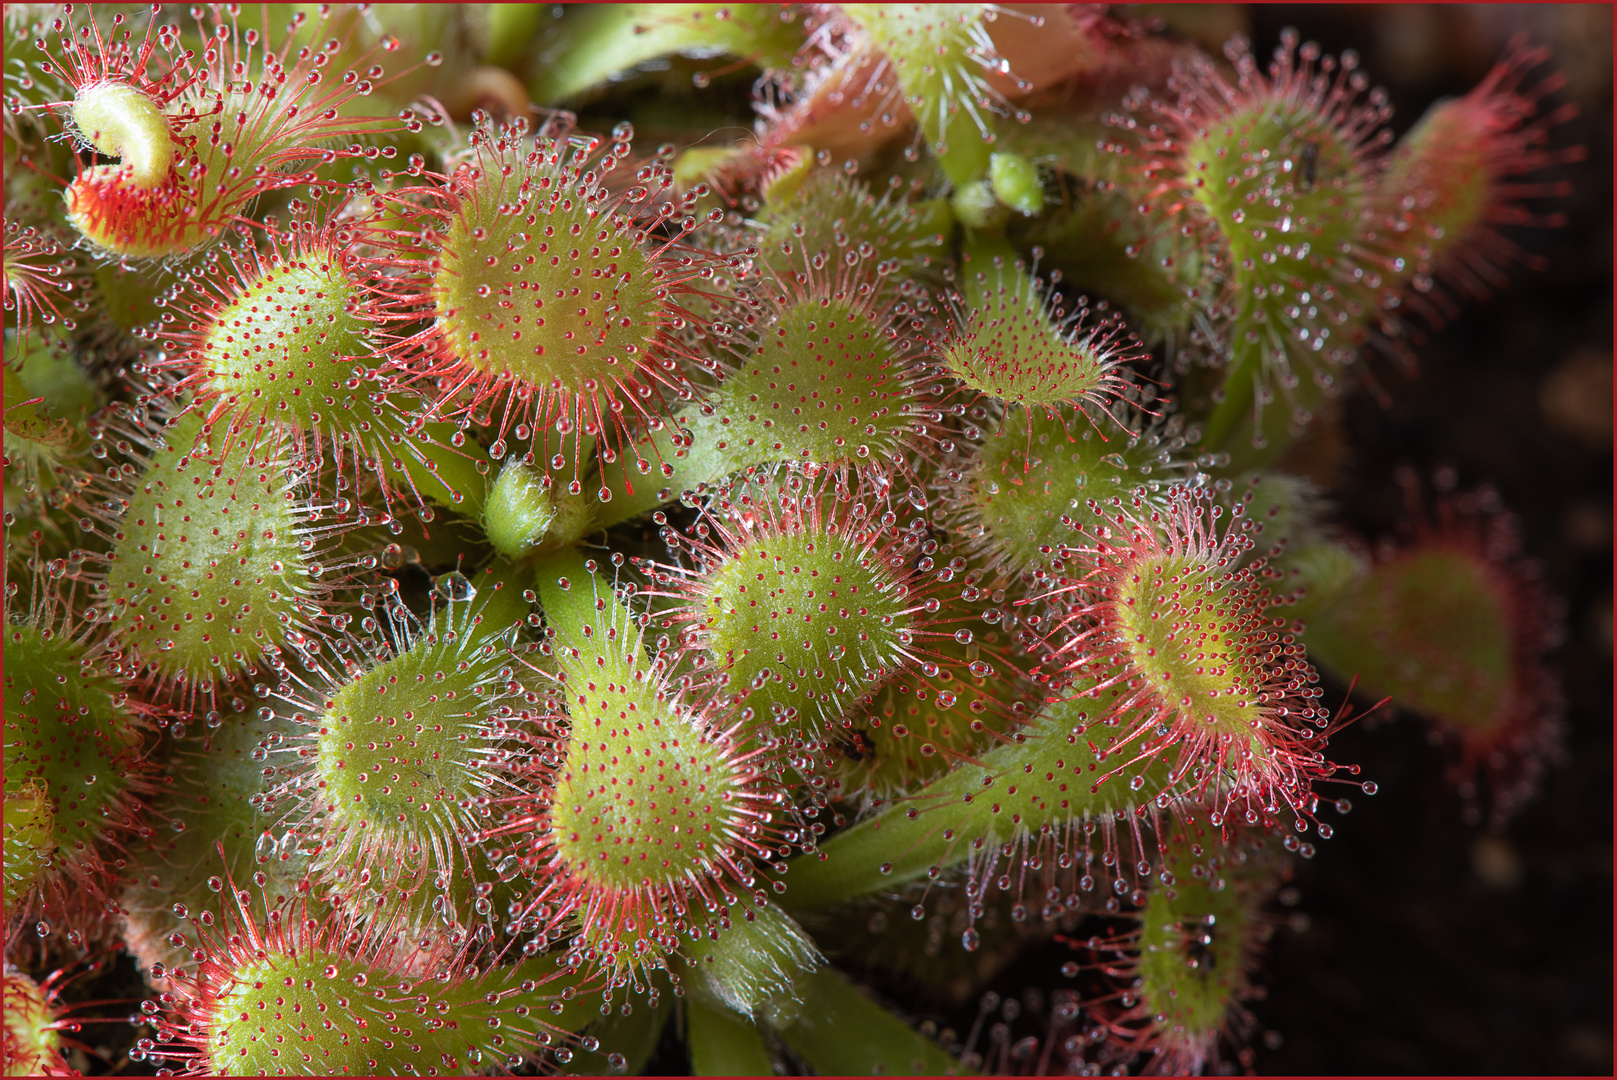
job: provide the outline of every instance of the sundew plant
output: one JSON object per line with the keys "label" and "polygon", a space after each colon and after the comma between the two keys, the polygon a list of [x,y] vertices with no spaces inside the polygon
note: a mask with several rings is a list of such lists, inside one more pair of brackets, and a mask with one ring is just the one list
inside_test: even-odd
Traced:
{"label": "sundew plant", "polygon": [[[1356,534],[1307,462],[1348,396],[1418,368],[1429,335],[1537,264],[1524,237],[1556,228],[1582,159],[1549,49],[1518,37],[1476,87],[1398,128],[1374,73],[1289,31],[1264,55],[1239,34],[1212,52],[1136,9],[1078,5],[63,5],[7,5],[4,78],[4,982],[6,1074],[417,1075],[688,1070],[695,1074],[1220,1073],[1257,1064],[1266,945],[1296,900],[1296,872],[1377,808],[1378,778],[1340,750],[1343,729],[1404,712],[1445,748],[1443,815],[1496,831],[1530,804],[1566,758],[1562,695],[1553,660],[1563,614],[1488,477],[1405,478],[1406,524],[1396,541]],[[1058,956],[1059,982],[1005,1003],[984,988],[1021,954]],[[974,1026],[947,1024],[900,988],[928,984],[983,1004]],[[739,99],[749,124],[708,122]]]}

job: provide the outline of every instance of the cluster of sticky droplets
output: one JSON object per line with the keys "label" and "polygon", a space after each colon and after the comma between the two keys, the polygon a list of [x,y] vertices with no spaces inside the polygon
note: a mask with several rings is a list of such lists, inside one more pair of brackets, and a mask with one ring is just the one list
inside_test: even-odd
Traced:
{"label": "cluster of sticky droplets", "polygon": [[214,1075],[462,1075],[484,1067],[514,1068],[546,1051],[574,1041],[563,1025],[579,1024],[560,1015],[584,979],[543,957],[503,968],[467,951],[423,970],[413,965],[413,950],[396,935],[354,932],[352,923],[340,918],[311,919],[301,904],[260,918],[247,910],[248,891],[227,884],[236,902],[226,906],[221,928],[202,933],[202,958],[195,972],[173,972],[171,1006],[184,1022],[172,1032],[175,1053],[190,1060],[194,1073]]}
{"label": "cluster of sticky droplets", "polygon": [[296,499],[297,474],[286,439],[275,432],[259,443],[251,432],[233,436],[221,430],[208,431],[194,413],[183,415],[163,431],[134,490],[112,505],[120,510],[104,527],[113,540],[99,588],[98,610],[107,624],[127,670],[186,694],[211,694],[215,681],[234,679],[259,660],[278,655],[293,628],[306,627],[321,610],[312,598],[326,593],[304,554],[303,527],[307,520]]}
{"label": "cluster of sticky droplets", "polygon": [[1066,670],[1088,681],[1079,696],[1094,699],[1118,733],[1106,737],[1107,745],[1143,757],[1174,756],[1176,778],[1191,775],[1209,796],[1220,818],[1234,808],[1250,824],[1273,821],[1283,803],[1302,816],[1312,812],[1311,779],[1335,770],[1318,751],[1310,722],[1325,728],[1328,715],[1312,703],[1322,692],[1301,648],[1270,611],[1267,568],[1261,561],[1240,565],[1253,542],[1239,525],[1220,525],[1221,512],[1206,492],[1176,487],[1165,511],[1151,511],[1138,497],[1127,510],[1120,499],[1111,501],[1109,526],[1096,529],[1077,562],[1090,568],[1080,582],[1057,591],[1075,598],[1069,613],[1055,624],[1047,639],[1055,658],[1068,658]]}
{"label": "cluster of sticky droplets", "polygon": [[436,413],[461,422],[485,417],[495,426],[491,457],[504,458],[511,440],[547,460],[572,458],[575,489],[593,448],[603,466],[617,462],[619,447],[639,425],[666,415],[671,400],[691,397],[684,369],[694,363],[679,331],[701,321],[685,304],[708,278],[729,268],[722,259],[681,243],[703,223],[692,214],[699,195],[674,196],[671,170],[660,160],[641,166],[625,191],[614,171],[628,172],[633,128],[621,124],[610,142],[530,134],[524,120],[498,129],[483,125],[472,133],[469,155],[439,186],[414,189],[399,204],[407,229],[378,231],[373,240],[398,249],[384,261],[405,260],[419,277],[417,295],[401,301],[408,313],[432,318],[435,339],[405,338],[390,351],[391,362],[408,382],[437,392]]}
{"label": "cluster of sticky droplets", "polygon": [[[233,226],[239,213],[263,193],[317,182],[320,167],[343,157],[366,157],[355,137],[399,128],[396,119],[348,115],[343,106],[372,92],[385,75],[370,55],[357,58],[358,68],[328,80],[321,69],[344,45],[334,36],[321,47],[292,52],[291,34],[278,52],[263,46],[256,30],[240,30],[232,13],[193,12],[206,44],[199,55],[183,45],[180,27],[149,20],[144,41],[137,48],[116,14],[112,33],[104,37],[94,17],[82,27],[72,18],[56,20],[62,58],[53,56],[41,69],[58,75],[72,92],[72,100],[59,104],[86,151],[120,158],[117,164],[82,164],[65,195],[67,220],[96,247],[125,258],[181,256],[218,240]],[[149,69],[160,52],[171,70],[153,80]],[[392,146],[371,150],[373,156],[390,157],[398,152]]]}
{"label": "cluster of sticky droplets", "polygon": [[918,346],[906,324],[915,312],[907,305],[877,298],[874,273],[838,273],[822,255],[804,258],[795,283],[777,291],[765,285],[764,311],[749,347],[736,348],[736,365],[689,419],[694,434],[741,465],[783,460],[802,465],[878,465],[886,469],[903,468],[930,434],[928,402],[921,387]]}
{"label": "cluster of sticky droplets", "polygon": [[1127,427],[1105,414],[1092,420],[1071,408],[1046,412],[1035,411],[1025,419],[1009,415],[993,424],[977,455],[946,473],[948,499],[967,551],[1008,576],[1065,563],[1073,539],[1070,528],[1099,526],[1098,502],[1121,496],[1165,506],[1165,491],[1175,483],[1193,479],[1199,466],[1212,467],[1219,457],[1205,454],[1194,463],[1186,458],[1186,426],[1176,417],[1164,423],[1148,423],[1146,417],[1127,414],[1134,427]]}
{"label": "cluster of sticky droplets", "polygon": [[558,565],[574,576],[541,574],[539,592],[553,631],[549,649],[559,671],[568,726],[534,855],[543,862],[540,899],[552,899],[580,915],[584,943],[619,970],[661,966],[693,904],[734,903],[732,887],[754,885],[750,857],[765,855],[774,796],[734,731],[712,726],[715,718],[682,702],[661,667],[648,661],[628,610],[606,591],[583,562],[564,556]]}
{"label": "cluster of sticky droplets", "polygon": [[997,263],[992,273],[969,274],[963,297],[956,295],[950,329],[936,348],[943,366],[968,389],[1005,405],[1046,411],[1065,405],[1103,415],[1126,389],[1124,365],[1138,358],[1116,320],[1103,315],[1093,326],[1087,326],[1087,302],[1068,317],[1051,286],[1030,275],[1021,264],[1009,268]]}
{"label": "cluster of sticky droplets", "polygon": [[60,906],[67,885],[77,897],[98,896],[114,886],[110,843],[126,838],[139,825],[136,796],[149,789],[149,768],[144,759],[141,720],[147,710],[131,701],[127,685],[97,666],[97,657],[73,637],[71,626],[35,615],[31,620],[9,624],[5,636],[6,892],[11,900],[39,898]]}
{"label": "cluster of sticky droplets", "polygon": [[[254,251],[232,252],[233,272],[223,296],[196,296],[210,309],[182,335],[163,335],[182,350],[170,362],[187,375],[175,392],[194,390],[210,418],[237,428],[277,421],[304,430],[353,426],[360,417],[355,411],[367,386],[374,348],[366,338],[367,324],[359,309],[363,294],[350,276],[344,253],[330,235],[265,258]],[[366,407],[363,418],[380,422],[386,414]]]}

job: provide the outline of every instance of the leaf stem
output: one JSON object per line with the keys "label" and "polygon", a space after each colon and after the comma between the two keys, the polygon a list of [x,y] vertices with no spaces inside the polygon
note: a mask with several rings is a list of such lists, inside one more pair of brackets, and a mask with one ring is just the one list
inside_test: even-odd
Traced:
{"label": "leaf stem", "polygon": [[1167,754],[1124,763],[1129,748],[1107,754],[1085,735],[1088,703],[1082,698],[1051,704],[1025,729],[984,755],[980,763],[962,765],[917,793],[828,841],[821,848],[825,858],[801,857],[791,863],[781,904],[790,910],[823,907],[908,882],[966,861],[974,852],[1009,841],[1020,832],[1036,831],[1046,824],[1143,812],[1146,802],[1178,793]]}
{"label": "leaf stem", "polygon": [[775,1024],[783,1039],[822,1076],[849,1075],[960,1075],[961,1065],[940,1047],[859,990],[843,974],[828,966],[795,980],[800,1007],[791,1019],[780,1018]]}
{"label": "leaf stem", "polygon": [[690,1050],[693,1072],[699,1076],[771,1076],[775,1070],[773,1060],[755,1023],[701,993],[692,993],[684,999],[686,1015],[686,1040]]}

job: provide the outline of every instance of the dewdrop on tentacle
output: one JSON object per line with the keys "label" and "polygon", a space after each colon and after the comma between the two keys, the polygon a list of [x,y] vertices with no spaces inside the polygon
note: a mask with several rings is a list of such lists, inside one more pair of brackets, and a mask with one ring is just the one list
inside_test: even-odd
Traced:
{"label": "dewdrop on tentacle", "polygon": [[3,1042],[0,1046],[0,1062],[7,1075],[71,1075],[72,1071],[66,1059],[61,1032],[68,1024],[59,1020],[53,996],[26,974],[8,963],[0,975],[0,1000],[4,1004]]}
{"label": "dewdrop on tentacle", "polygon": [[71,520],[56,512],[72,489],[80,483],[90,463],[84,431],[89,418],[105,401],[104,391],[76,357],[82,353],[58,327],[45,325],[26,335],[5,334],[6,364],[4,380],[4,506],[7,528],[15,537],[31,532],[34,525],[52,546],[73,528]]}
{"label": "dewdrop on tentacle", "polygon": [[[604,470],[618,461],[620,445],[637,429],[666,417],[671,401],[691,396],[685,369],[697,363],[683,332],[706,321],[692,309],[710,294],[709,279],[731,270],[725,260],[685,243],[702,223],[689,214],[697,196],[674,197],[671,170],[660,160],[632,168],[629,126],[621,124],[612,140],[529,133],[525,120],[496,129],[483,123],[470,134],[470,149],[439,185],[402,189],[390,198],[405,218],[401,230],[370,232],[382,264],[404,266],[408,289],[389,281],[382,305],[402,318],[430,317],[432,330],[396,340],[389,347],[390,364],[405,384],[432,393],[435,416],[492,428],[491,457],[504,458],[510,448],[549,463],[555,455],[572,462],[574,494],[581,488],[592,443]],[[647,482],[625,474],[630,486]]]}
{"label": "dewdrop on tentacle", "polygon": [[4,797],[4,904],[8,911],[24,901],[42,874],[51,867],[56,847],[54,812],[47,798],[48,785],[31,778],[7,788]]}
{"label": "dewdrop on tentacle", "polygon": [[[1218,867],[1218,852],[1231,851],[1238,862],[1255,834],[1249,827],[1233,834],[1224,825],[1218,802],[1207,803],[1205,777],[1180,767],[1167,755],[1139,755],[1107,738],[1105,698],[1080,692],[1096,684],[1084,677],[1065,700],[1051,701],[1027,723],[1006,733],[1000,744],[823,844],[824,862],[801,860],[792,865],[783,904],[813,909],[942,877],[963,878],[964,908],[951,921],[968,953],[984,946],[978,924],[993,910],[1008,914],[1012,923],[1053,922],[1082,913],[1123,914],[1126,906],[1141,908],[1159,893],[1171,899],[1188,877],[1199,881]],[[1314,847],[1288,835],[1281,846],[1309,858]],[[916,920],[932,909],[917,905]],[[1221,882],[1206,878],[1216,892]]]}
{"label": "dewdrop on tentacle", "polygon": [[[147,193],[167,181],[180,149],[176,144],[172,108],[183,110],[181,103],[195,78],[171,61],[165,74],[156,75],[154,61],[163,62],[154,55],[160,45],[167,56],[175,52],[174,27],[159,27],[155,4],[148,16],[144,37],[138,47],[133,44],[131,30],[120,30],[127,16],[115,14],[109,35],[104,36],[92,9],[90,21],[82,26],[58,18],[52,26],[59,35],[65,66],[52,59],[38,65],[42,73],[59,76],[75,94],[72,101],[47,106],[53,112],[62,108],[68,130],[80,147],[103,156],[121,159],[117,166],[103,166],[103,176]],[[45,40],[39,39],[35,47],[48,52]],[[183,122],[197,118],[182,112]]]}
{"label": "dewdrop on tentacle", "polygon": [[536,805],[529,823],[512,822],[535,886],[528,909],[546,907],[571,918],[579,930],[572,952],[599,961],[640,986],[641,973],[661,966],[702,911],[765,901],[754,862],[771,859],[787,799],[767,775],[761,749],[707,697],[684,692],[643,652],[644,623],[593,573],[594,563],[569,550],[540,562],[535,575],[566,715],[566,735],[538,793],[527,798]]}
{"label": "dewdrop on tentacle", "polygon": [[[273,794],[285,762],[280,751],[296,732],[290,718],[263,705],[254,712],[205,715],[200,730],[179,744],[167,765],[167,784],[150,802],[151,831],[139,843],[128,846],[130,883],[120,896],[119,933],[140,970],[150,972],[154,964],[173,970],[187,961],[196,941],[188,922],[217,907],[224,877],[258,881],[268,905],[278,908],[298,894],[300,881],[307,890],[308,856],[296,837],[270,827],[282,812]],[[161,977],[151,978],[153,986],[167,986]]]}
{"label": "dewdrop on tentacle", "polygon": [[637,480],[635,493],[595,512],[593,525],[602,527],[635,517],[684,493],[726,492],[730,498],[741,498],[743,480],[761,481],[783,462],[813,476],[832,470],[843,485],[867,481],[890,491],[896,478],[912,482],[921,462],[939,460],[947,440],[938,403],[925,380],[928,370],[917,328],[920,312],[916,298],[905,299],[882,286],[892,267],[852,250],[837,258],[826,253],[804,254],[788,242],[782,245],[782,263],[794,269],[745,281],[737,297],[746,311],[738,326],[722,336],[705,366],[722,378],[718,385],[630,450],[646,480]]}
{"label": "dewdrop on tentacle", "polygon": [[575,948],[591,951],[619,973],[663,966],[663,956],[678,949],[678,931],[710,904],[752,903],[745,893],[758,887],[752,862],[770,857],[765,842],[780,799],[761,769],[757,751],[746,751],[736,729],[720,731],[701,715],[665,706],[661,713],[623,697],[620,683],[577,695],[591,700],[569,704],[572,729],[550,798],[547,835],[534,855],[541,864],[538,900],[570,910],[581,932]]}
{"label": "dewdrop on tentacle", "polygon": [[784,904],[815,908],[919,881],[937,881],[944,871],[966,879],[963,943],[969,952],[981,944],[975,924],[984,917],[993,893],[1009,893],[1011,921],[1051,920],[1075,910],[1118,912],[1123,901],[1142,902],[1151,878],[1162,870],[1159,849],[1171,819],[1204,816],[1189,777],[1175,777],[1168,761],[1122,753],[1107,744],[1099,731],[1105,715],[1080,696],[1048,703],[1029,718],[997,736],[997,743],[868,819],[823,843],[826,862],[799,860],[788,875]]}
{"label": "dewdrop on tentacle", "polygon": [[[284,248],[277,242],[267,254],[254,246],[228,252],[231,264],[220,284],[208,276],[192,279],[189,290],[170,303],[198,314],[183,330],[167,324],[155,333],[171,350],[159,364],[184,376],[169,390],[177,396],[195,394],[207,427],[223,421],[227,429],[238,430],[279,422],[305,434],[325,423],[352,428],[357,415],[355,398],[362,400],[378,388],[366,363],[375,349],[366,338],[368,328],[361,290],[351,279],[350,258],[330,226],[314,237],[294,228]],[[390,411],[369,406],[365,420],[384,422]]]}
{"label": "dewdrop on tentacle", "polygon": [[0,1015],[0,1064],[6,1076],[81,1076],[69,1063],[68,1053],[74,1051],[99,1056],[96,1050],[72,1036],[82,1031],[84,1023],[103,1019],[92,1015],[97,1002],[83,1002],[83,992],[67,993],[72,984],[81,978],[92,977],[107,964],[104,959],[57,968],[38,981],[8,962],[0,975]]}
{"label": "dewdrop on tentacle", "polygon": [[1086,680],[1077,697],[1105,716],[1105,745],[1125,759],[1170,758],[1176,780],[1189,777],[1221,821],[1274,824],[1286,806],[1302,828],[1317,806],[1313,781],[1331,776],[1338,768],[1322,756],[1329,712],[1319,705],[1318,677],[1281,618],[1270,615],[1267,566],[1260,560],[1241,565],[1253,542],[1237,523],[1221,524],[1222,511],[1205,491],[1176,487],[1163,511],[1152,510],[1142,498],[1109,500],[1101,509],[1109,520],[1076,546],[1074,576],[1049,596],[1067,607],[1045,636],[1055,677],[1077,676]]}
{"label": "dewdrop on tentacle", "polygon": [[[1018,680],[1001,632],[973,620],[965,634],[932,641],[931,648],[942,657],[932,677],[919,670],[907,670],[869,693],[842,718],[831,767],[832,792],[853,803],[876,806],[913,791],[980,753],[1027,722],[1038,695],[1028,683]],[[969,572],[963,579],[966,591],[974,591]],[[980,619],[987,607],[979,606],[973,611]]]}
{"label": "dewdrop on tentacle", "polygon": [[[856,62],[841,69],[841,95],[870,102],[877,122],[887,127],[896,124],[898,107],[905,105],[918,122],[918,138],[926,141],[952,182],[961,185],[986,173],[997,118],[1013,112],[988,75],[1011,75],[1010,65],[997,52],[988,30],[988,22],[997,17],[1030,18],[1000,5],[880,4],[842,4],[836,10],[832,25],[821,27],[810,43],[848,32],[853,50],[877,58],[872,68]],[[1018,80],[1019,91],[1029,87]]]}
{"label": "dewdrop on tentacle", "polygon": [[54,51],[42,39],[36,44],[49,56],[40,69],[61,79],[73,97],[44,107],[61,116],[86,152],[120,157],[118,164],[79,163],[79,173],[65,194],[68,221],[98,248],[125,258],[180,256],[221,238],[261,193],[319,182],[319,167],[341,158],[392,157],[394,147],[363,147],[355,138],[400,128],[397,119],[346,115],[350,103],[371,93],[386,77],[376,58],[397,46],[390,39],[356,60],[356,68],[341,73],[324,69],[329,57],[343,49],[338,38],[293,54],[290,38],[276,51],[264,40],[265,31],[239,26],[233,10],[193,8],[202,55],[187,49],[178,24],[160,24],[156,5],[138,45],[118,13],[106,35],[93,17],[82,26],[70,15],[52,23],[60,39]]}
{"label": "dewdrop on tentacle", "polygon": [[1252,983],[1257,963],[1274,928],[1274,918],[1263,910],[1289,872],[1273,839],[1226,843],[1216,831],[1198,824],[1175,827],[1162,850],[1169,877],[1150,888],[1138,913],[1139,928],[1119,938],[1099,943],[1097,966],[1105,973],[1109,989],[1090,1001],[1091,1017],[1108,1035],[1102,1054],[1119,1065],[1131,1064],[1149,1075],[1199,1075],[1221,1064],[1231,1046],[1239,1063],[1250,1066],[1253,1052],[1246,1046],[1257,1023],[1246,1004],[1261,996]]}
{"label": "dewdrop on tentacle", "polygon": [[865,183],[831,168],[810,169],[805,161],[797,171],[807,175],[788,174],[764,189],[767,201],[757,220],[759,262],[777,274],[788,278],[800,270],[804,259],[818,255],[827,260],[858,259],[884,262],[892,271],[884,276],[880,286],[889,291],[902,289],[913,279],[930,280],[944,268],[945,257],[944,217],[936,203],[913,204],[904,197],[915,193],[915,185],[904,186],[896,175],[878,197]]}
{"label": "dewdrop on tentacle", "polygon": [[779,279],[762,281],[748,291],[759,303],[744,332],[724,343],[733,360],[718,387],[687,418],[694,437],[740,463],[779,461],[807,465],[907,471],[917,453],[935,455],[937,406],[925,390],[921,343],[910,326],[918,314],[913,304],[884,298],[879,290],[884,273],[861,256],[838,258],[805,253],[783,267]]}
{"label": "dewdrop on tentacle", "polygon": [[804,20],[804,39],[789,79],[776,76],[758,82],[754,95],[762,145],[769,150],[798,146],[818,148],[822,162],[884,160],[887,145],[897,140],[907,161],[919,161],[921,140],[946,139],[948,152],[934,142],[932,147],[952,185],[976,185],[1008,130],[998,119],[1032,120],[1031,113],[1012,104],[1032,91],[1070,82],[1083,87],[1125,78],[1160,84],[1172,57],[1189,51],[1190,46],[1141,36],[1091,5],[1045,5],[1034,11],[1019,5],[856,5],[851,19],[844,5],[812,5]]}
{"label": "dewdrop on tentacle", "polygon": [[83,283],[79,278],[79,263],[68,251],[68,246],[57,232],[10,219],[10,207],[4,225],[3,249],[0,253],[0,286],[4,286],[3,307],[6,331],[16,331],[20,341],[28,339],[36,321],[46,327],[58,326],[70,332],[77,328],[76,319],[89,308],[82,294]]}
{"label": "dewdrop on tentacle", "polygon": [[803,976],[811,974],[823,962],[818,949],[803,929],[774,903],[759,903],[755,902],[709,915],[704,928],[698,919],[698,929],[684,951],[684,969],[696,976],[694,989],[699,997],[711,996],[742,1017],[753,1018],[766,1015],[772,1005],[800,993]]}
{"label": "dewdrop on tentacle", "polygon": [[763,194],[779,183],[782,190],[795,187],[809,171],[813,156],[800,147],[783,147],[771,150],[753,142],[745,141],[734,145],[714,147],[694,146],[680,151],[673,163],[676,186],[683,191],[705,184],[708,204],[731,210],[758,211]]}

